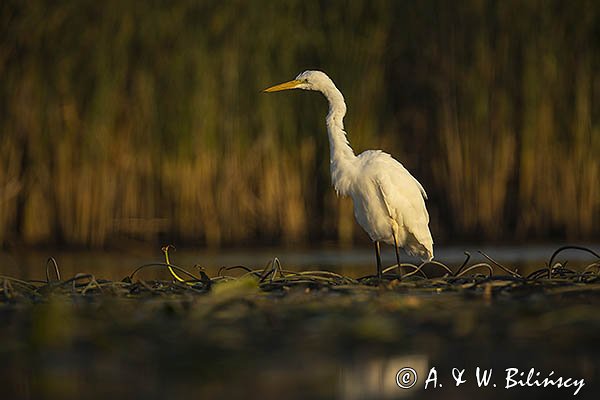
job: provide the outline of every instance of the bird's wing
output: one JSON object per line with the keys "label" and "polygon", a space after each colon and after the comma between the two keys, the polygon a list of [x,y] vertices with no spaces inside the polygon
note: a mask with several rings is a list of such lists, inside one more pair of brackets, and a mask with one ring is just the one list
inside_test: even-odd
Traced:
{"label": "bird's wing", "polygon": [[422,216],[426,224],[429,222],[429,216],[426,209],[424,201],[428,197],[423,187],[409,172],[404,166],[390,155],[382,151],[366,151],[360,155],[370,172],[375,178],[376,182],[390,212],[390,216],[394,217],[393,212],[412,209],[416,215]]}
{"label": "bird's wing", "polygon": [[428,227],[429,217],[425,204],[426,194],[421,184],[397,161],[388,154],[383,152],[370,152],[365,158],[369,172],[373,177],[381,198],[391,219],[400,224],[399,228],[407,231],[417,241],[408,240],[407,245],[407,251],[424,259],[430,259],[433,249],[433,241]]}
{"label": "bird's wing", "polygon": [[429,220],[429,216],[425,206],[421,191],[417,185],[399,187],[392,183],[394,179],[389,175],[384,174],[375,180],[384,203],[392,220],[394,221],[393,226],[394,231],[398,230],[399,236],[395,237],[405,238],[398,243],[410,254],[420,258],[424,261],[428,261],[432,259],[433,255],[433,240],[428,226]]}
{"label": "bird's wing", "polygon": [[394,176],[383,173],[376,177],[375,181],[383,201],[390,217],[395,220],[402,221],[409,227],[422,224],[427,225],[429,221],[429,216],[421,193],[417,186],[411,183],[411,185],[398,185]]}

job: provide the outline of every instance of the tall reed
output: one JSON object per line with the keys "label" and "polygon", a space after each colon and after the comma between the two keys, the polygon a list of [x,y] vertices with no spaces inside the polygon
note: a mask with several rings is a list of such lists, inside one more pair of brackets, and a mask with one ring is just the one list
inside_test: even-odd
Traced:
{"label": "tall reed", "polygon": [[350,110],[345,124],[355,151],[381,147],[394,154],[423,182],[430,195],[433,234],[439,242],[447,239],[592,238],[600,236],[600,75],[600,6],[595,1],[499,1],[487,0],[398,2],[394,1],[172,1],[145,5],[132,1],[3,1],[0,11],[0,243],[21,242],[27,244],[59,243],[98,247],[126,237],[203,245],[334,240],[345,244],[365,238],[353,221],[350,201],[336,198],[328,182],[328,144],[324,127],[325,101],[309,93],[265,97],[259,90],[308,68],[327,70],[344,93]]}

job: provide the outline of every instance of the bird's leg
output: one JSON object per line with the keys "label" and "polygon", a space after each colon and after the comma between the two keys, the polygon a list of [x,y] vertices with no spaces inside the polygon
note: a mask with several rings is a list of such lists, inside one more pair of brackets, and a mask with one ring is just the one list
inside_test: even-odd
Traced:
{"label": "bird's leg", "polygon": [[399,250],[397,240],[395,235],[393,231],[392,234],[394,241],[394,245],[397,262],[397,269],[401,279],[402,275],[402,272],[400,267],[400,263]]}
{"label": "bird's leg", "polygon": [[377,275],[380,280],[382,277],[382,269],[381,258],[379,241],[375,241],[375,248],[377,264]]}

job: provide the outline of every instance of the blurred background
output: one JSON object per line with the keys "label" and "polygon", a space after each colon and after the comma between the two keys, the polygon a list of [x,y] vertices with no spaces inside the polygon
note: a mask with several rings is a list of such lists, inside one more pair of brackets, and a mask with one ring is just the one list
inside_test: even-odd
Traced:
{"label": "blurred background", "polygon": [[35,1],[3,0],[0,7],[0,245],[107,247],[124,240],[143,243],[174,243],[213,248],[229,246],[368,243],[367,237],[354,221],[350,200],[338,199],[330,186],[328,142],[325,129],[326,101],[314,93],[299,92],[270,95],[259,93],[264,87],[291,79],[306,68],[326,70],[347,98],[346,129],[355,152],[377,148],[393,153],[428,190],[432,233],[437,243],[468,242],[501,242],[598,239],[600,231],[600,3],[593,1],[391,1],[262,1]]}

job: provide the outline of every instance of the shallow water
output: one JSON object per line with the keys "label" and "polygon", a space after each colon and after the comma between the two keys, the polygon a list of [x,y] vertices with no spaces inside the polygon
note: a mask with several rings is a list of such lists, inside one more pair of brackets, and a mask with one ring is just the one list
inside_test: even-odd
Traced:
{"label": "shallow water", "polygon": [[[516,379],[526,381],[529,373],[541,381],[548,376],[586,380],[577,398],[598,398],[600,369],[597,341],[600,333],[600,314],[596,311],[600,293],[600,282],[564,282],[560,280],[528,282],[513,290],[497,290],[510,281],[485,281],[483,285],[461,292],[462,282],[449,290],[439,290],[440,279],[424,290],[410,289],[410,282],[391,282],[388,286],[314,287],[302,285],[271,292],[259,291],[256,278],[218,283],[208,292],[117,295],[110,290],[82,295],[65,285],[63,294],[40,289],[41,300],[30,301],[8,296],[19,286],[4,287],[4,297],[0,303],[0,382],[3,398],[79,398],[102,399],[113,396],[154,399],[171,398],[353,399],[572,398],[576,388],[506,386],[508,369],[518,368]],[[296,250],[270,249],[213,252],[187,249],[171,252],[172,262],[192,270],[194,264],[204,265],[209,275],[214,276],[220,267],[240,265],[259,268],[277,256],[285,269],[329,269],[353,276],[373,272],[371,249],[340,250],[336,249]],[[164,261],[161,251],[119,253],[87,252],[55,253],[64,279],[78,272],[93,273],[97,278],[121,279],[141,264]],[[504,265],[524,269],[530,266],[542,267],[558,246],[546,246],[481,248],[488,255]],[[27,278],[45,279],[45,253],[12,253],[0,257],[1,274]],[[570,250],[556,258],[576,268],[594,262],[593,255]],[[439,257],[456,269],[464,260],[463,247],[437,249]],[[399,370],[411,366],[420,379],[412,389],[401,389],[397,381]],[[490,385],[480,388],[476,381],[477,367],[494,372]],[[454,368],[463,369],[466,382],[457,388]],[[164,270],[140,274],[149,279],[153,274],[171,280]],[[470,264],[484,260],[475,247],[467,249],[474,254]],[[425,390],[425,382],[434,367],[437,375]],[[386,265],[395,262],[393,252],[384,256]]]}
{"label": "shallow water", "polygon": [[[600,321],[596,307],[600,292],[593,290],[544,293],[538,290],[488,297],[481,292],[406,292],[392,289],[366,288],[350,293],[296,287],[282,293],[265,294],[234,284],[236,290],[221,290],[195,296],[162,296],[135,298],[93,297],[52,297],[38,304],[0,303],[0,356],[0,385],[4,398],[75,398],[104,399],[111,396],[154,399],[220,398],[305,399],[436,399],[485,398],[489,399],[572,398],[575,388],[506,387],[506,377],[508,368],[518,368],[526,377],[531,369],[540,381],[551,374],[586,381],[578,398],[597,398],[600,369],[597,341]],[[413,368],[419,379],[412,389],[401,389],[396,382],[399,370]],[[477,367],[494,372],[491,384],[479,388],[476,381]],[[464,383],[456,388],[453,368],[464,369]]]}
{"label": "shallow water", "polygon": [[[185,248],[170,252],[171,263],[188,269],[193,272],[196,265],[203,267],[210,276],[216,275],[221,267],[244,266],[254,269],[261,269],[270,261],[277,257],[283,268],[291,270],[306,270],[311,269],[328,270],[354,277],[373,273],[375,269],[374,252],[372,248],[331,248],[267,248],[212,250]],[[64,277],[78,273],[91,273],[98,277],[114,280],[121,279],[139,266],[150,263],[165,262],[161,249],[114,251],[38,251],[0,252],[0,274],[26,279],[45,279],[45,261],[51,256],[55,258]],[[470,264],[488,261],[477,251],[482,251],[496,261],[513,269],[518,267],[520,272],[525,272],[542,267],[547,263],[553,252],[564,244],[551,244],[496,246],[476,246],[472,245],[436,247],[435,258],[456,270],[465,260],[465,250],[471,254]],[[568,260],[572,266],[587,264],[593,257],[586,252],[568,250],[560,254],[558,261]],[[382,246],[382,258],[384,266],[396,264],[395,254],[391,246]],[[418,263],[418,260],[401,253],[401,262]],[[147,276],[152,278],[167,277],[155,271],[149,271]],[[600,244],[585,244],[586,247],[600,251]]]}

